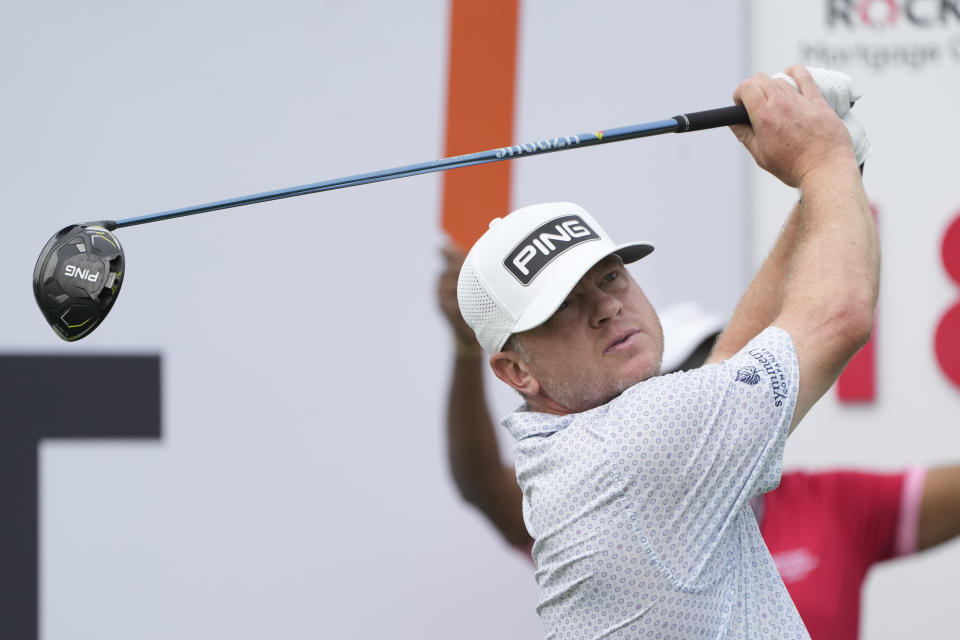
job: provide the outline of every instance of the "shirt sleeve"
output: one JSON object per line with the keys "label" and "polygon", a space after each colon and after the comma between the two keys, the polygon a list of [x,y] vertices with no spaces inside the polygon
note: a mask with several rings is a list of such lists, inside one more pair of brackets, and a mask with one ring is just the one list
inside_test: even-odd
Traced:
{"label": "shirt sleeve", "polygon": [[770,326],[729,360],[686,372],[662,376],[636,385],[611,404],[611,424],[619,426],[610,437],[621,446],[612,451],[618,473],[631,485],[632,509],[644,544],[680,582],[689,584],[695,574],[704,580],[720,556],[735,552],[719,548],[731,538],[730,531],[734,526],[745,526],[741,519],[750,498],[775,488],[779,483],[783,450],[798,392],[799,370],[794,346],[787,332]]}
{"label": "shirt sleeve", "polygon": [[848,533],[851,540],[856,540],[856,549],[862,556],[865,566],[916,551],[919,506],[925,470],[918,468],[895,473],[874,473],[855,471],[837,471],[818,475],[823,486],[819,492],[828,500],[836,505],[835,511],[842,522],[842,530]]}
{"label": "shirt sleeve", "polygon": [[907,555],[917,552],[921,509],[927,470],[923,467],[912,467],[905,472],[900,497],[900,508],[898,518],[895,552],[896,556]]}

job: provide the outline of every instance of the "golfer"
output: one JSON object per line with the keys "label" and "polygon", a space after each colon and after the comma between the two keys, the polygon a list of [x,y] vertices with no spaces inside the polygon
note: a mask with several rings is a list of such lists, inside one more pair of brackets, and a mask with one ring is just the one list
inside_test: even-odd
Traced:
{"label": "golfer", "polygon": [[[800,66],[786,70],[800,90],[786,80],[757,74],[738,86],[733,98],[746,106],[752,124],[732,128],[760,166],[802,194],[772,251],[741,300],[705,367],[659,377],[663,340],[657,314],[624,266],[652,252],[650,243],[615,244],[586,210],[567,202],[528,206],[494,222],[469,252],[458,280],[460,311],[486,352],[495,375],[522,395],[525,404],[503,422],[516,441],[515,462],[539,585],[539,611],[548,638],[808,638],[807,634],[762,539],[748,501],[777,486],[786,437],[870,336],[879,280],[879,254],[875,229],[860,179],[854,141],[840,117],[823,99],[810,73]],[[705,261],[728,259],[721,245]]]}

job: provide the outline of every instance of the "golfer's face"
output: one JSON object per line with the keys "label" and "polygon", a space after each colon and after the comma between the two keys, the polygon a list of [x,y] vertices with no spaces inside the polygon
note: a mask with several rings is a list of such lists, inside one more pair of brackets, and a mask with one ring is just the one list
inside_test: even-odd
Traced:
{"label": "golfer's face", "polygon": [[549,396],[572,411],[581,411],[603,404],[634,384],[658,373],[663,349],[662,331],[656,313],[639,287],[616,256],[610,256],[594,266],[580,281],[554,315],[545,324],[521,334],[521,343],[528,354],[532,373]]}

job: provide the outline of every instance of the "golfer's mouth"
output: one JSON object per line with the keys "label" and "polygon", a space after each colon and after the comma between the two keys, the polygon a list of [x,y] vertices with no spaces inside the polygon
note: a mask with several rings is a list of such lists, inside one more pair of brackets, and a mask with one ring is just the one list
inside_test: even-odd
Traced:
{"label": "golfer's mouth", "polygon": [[635,343],[640,332],[637,330],[630,330],[625,332],[618,337],[605,349],[604,355],[613,354],[628,349]]}

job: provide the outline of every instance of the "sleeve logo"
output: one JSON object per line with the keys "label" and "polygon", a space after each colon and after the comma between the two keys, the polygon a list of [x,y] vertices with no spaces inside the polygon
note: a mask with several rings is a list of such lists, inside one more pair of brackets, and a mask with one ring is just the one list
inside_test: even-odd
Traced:
{"label": "sleeve logo", "polygon": [[749,385],[754,385],[758,384],[760,380],[760,376],[756,367],[752,366],[740,368],[736,375],[736,381],[745,383]]}
{"label": "sleeve logo", "polygon": [[[759,367],[750,366],[741,368],[737,373],[737,380],[753,385],[758,383],[760,379],[760,372],[764,371],[769,379],[774,405],[778,407],[782,406],[783,402],[787,397],[787,388],[786,378],[781,365],[774,355],[766,348],[753,348],[746,353],[755,359]],[[741,380],[741,375],[745,375],[749,379]]]}

